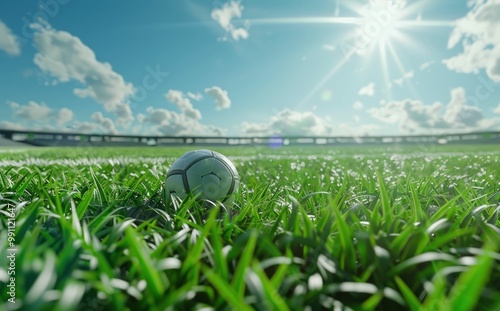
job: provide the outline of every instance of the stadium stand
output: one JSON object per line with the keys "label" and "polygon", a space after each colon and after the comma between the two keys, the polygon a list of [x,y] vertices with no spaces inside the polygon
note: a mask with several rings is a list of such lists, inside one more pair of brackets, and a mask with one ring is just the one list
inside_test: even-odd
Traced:
{"label": "stadium stand", "polygon": [[430,135],[400,136],[374,136],[352,137],[234,137],[200,137],[148,136],[93,134],[87,134],[63,132],[45,132],[10,130],[0,130],[0,146],[74,146],[157,146],[188,145],[264,145],[275,146],[298,145],[356,145],[361,144],[376,145],[401,144],[500,144],[500,132],[488,132]]}

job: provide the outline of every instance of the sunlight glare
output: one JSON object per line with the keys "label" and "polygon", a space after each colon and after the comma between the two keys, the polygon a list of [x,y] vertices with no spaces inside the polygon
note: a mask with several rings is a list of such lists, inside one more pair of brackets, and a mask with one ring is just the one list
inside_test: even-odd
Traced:
{"label": "sunlight glare", "polygon": [[[342,1],[343,10],[341,15],[339,8],[340,0],[337,0],[334,16],[322,17],[303,17],[258,19],[250,20],[252,24],[278,25],[283,24],[344,24],[356,26],[340,40],[343,57],[313,88],[297,106],[302,106],[315,96],[320,89],[356,54],[368,60],[373,53],[379,54],[382,73],[386,88],[387,100],[392,98],[390,87],[391,80],[389,67],[391,63],[395,64],[400,74],[404,75],[406,71],[402,62],[398,55],[395,47],[402,47],[411,48],[416,44],[404,31],[409,29],[443,27],[453,27],[455,22],[443,20],[422,20],[420,12],[432,4],[433,0],[423,0],[416,2],[412,2],[405,0],[370,0],[365,4],[354,1]],[[406,82],[414,96],[417,92],[411,82]],[[354,13],[350,16],[343,16],[345,11]]]}

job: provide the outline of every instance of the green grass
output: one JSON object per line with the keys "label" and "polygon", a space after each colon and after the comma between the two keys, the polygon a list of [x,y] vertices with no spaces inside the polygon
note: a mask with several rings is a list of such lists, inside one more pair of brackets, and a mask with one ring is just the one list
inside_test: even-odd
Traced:
{"label": "green grass", "polygon": [[[191,148],[39,149],[0,153],[0,266],[1,310],[254,310],[329,310],[342,307],[347,310],[500,310],[500,153],[497,146],[421,146],[417,147],[287,148],[212,148],[225,154],[236,164],[242,180],[235,206],[229,212],[219,207],[209,209],[188,198],[179,206],[165,206],[164,180],[168,167],[179,156]],[[8,209],[13,207],[16,215],[16,304],[7,302],[8,266]]]}

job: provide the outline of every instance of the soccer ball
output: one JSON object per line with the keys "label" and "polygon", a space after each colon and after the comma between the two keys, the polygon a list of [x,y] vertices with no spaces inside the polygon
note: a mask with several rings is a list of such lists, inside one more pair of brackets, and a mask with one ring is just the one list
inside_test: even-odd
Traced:
{"label": "soccer ball", "polygon": [[169,198],[173,196],[183,200],[191,192],[198,200],[209,200],[213,202],[218,201],[226,205],[233,203],[234,195],[238,190],[239,180],[238,173],[234,165],[228,158],[221,154],[210,150],[194,150],[186,153],[176,160],[168,170],[166,180],[166,191]]}

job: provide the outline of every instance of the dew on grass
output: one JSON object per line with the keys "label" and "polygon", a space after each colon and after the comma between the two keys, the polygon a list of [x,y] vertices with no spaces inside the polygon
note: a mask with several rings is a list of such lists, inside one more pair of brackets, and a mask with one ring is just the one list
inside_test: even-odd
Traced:
{"label": "dew on grass", "polygon": [[[494,260],[495,268],[500,262],[498,251],[484,247],[487,236],[493,240],[499,224],[496,209],[500,182],[498,178],[499,152],[471,150],[465,158],[464,152],[408,152],[401,150],[361,152],[357,150],[349,152],[334,148],[313,151],[282,148],[274,150],[259,150],[246,154],[236,152],[231,156],[241,175],[241,184],[234,217],[220,216],[214,224],[198,218],[195,207],[181,204],[174,208],[166,208],[162,200],[162,185],[167,168],[177,158],[164,151],[152,151],[152,156],[120,154],[69,157],[25,155],[16,157],[10,154],[0,157],[0,199],[27,203],[19,213],[19,223],[26,223],[35,203],[39,209],[38,217],[26,230],[26,236],[21,242],[21,251],[35,241],[42,246],[30,250],[30,255],[61,246],[63,234],[72,241],[82,241],[75,266],[67,265],[69,274],[83,280],[90,278],[85,291],[94,293],[106,289],[103,303],[114,300],[125,305],[134,300],[150,308],[152,286],[163,286],[164,296],[175,297],[178,308],[194,308],[194,303],[185,299],[205,299],[206,305],[213,305],[223,289],[241,287],[241,300],[258,302],[257,297],[245,290],[245,271],[258,267],[260,263],[285,258],[281,265],[256,274],[278,298],[299,308],[321,300],[312,290],[339,288],[360,290],[352,280],[364,280],[366,290],[391,288],[400,294],[399,284],[394,284],[396,276],[419,295],[439,285],[433,276],[463,273],[477,268],[485,258]],[[125,207],[156,208],[158,217],[137,222],[118,210],[110,214],[107,223],[94,220],[110,206],[117,209]],[[153,261],[151,271],[144,269],[133,249],[114,228],[127,221],[132,222],[128,229],[136,233],[145,258]],[[448,262],[423,262],[413,269],[389,276],[397,265],[428,252],[452,256]],[[90,202],[82,218],[82,232],[91,232],[88,238],[71,231],[70,198],[79,206],[88,190]],[[480,292],[495,293],[500,277],[498,269],[492,268]],[[385,217],[378,175],[384,180],[392,218]],[[344,305],[355,308],[360,303],[349,295],[335,295]],[[255,249],[249,249],[248,234],[253,229],[259,231]],[[387,301],[373,298],[369,300],[380,309],[391,309]],[[453,284],[449,283],[438,298],[448,300]],[[391,254],[387,263],[381,264],[379,247]],[[298,210],[292,207],[289,195],[301,199]],[[218,279],[208,280],[206,271],[217,271]],[[36,260],[24,258],[26,267],[36,266]],[[487,294],[476,298],[483,303],[489,302]],[[116,283],[116,292],[107,291],[110,283]],[[369,269],[363,266],[363,256],[368,256]],[[231,284],[236,276],[240,274],[241,284]],[[249,267],[237,266],[247,259]],[[44,262],[40,261],[38,270],[30,271],[42,271]],[[93,169],[97,182],[92,178],[89,167]],[[22,178],[29,180],[21,190]],[[59,288],[52,288],[53,293],[63,293]],[[60,258],[72,258],[60,251]],[[189,276],[194,282],[191,286],[185,279]],[[222,299],[220,308],[229,308]],[[279,238],[286,231],[287,239]],[[315,192],[325,193],[306,197]],[[38,238],[32,235],[43,232]]]}

